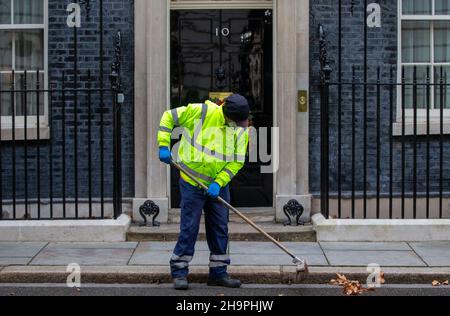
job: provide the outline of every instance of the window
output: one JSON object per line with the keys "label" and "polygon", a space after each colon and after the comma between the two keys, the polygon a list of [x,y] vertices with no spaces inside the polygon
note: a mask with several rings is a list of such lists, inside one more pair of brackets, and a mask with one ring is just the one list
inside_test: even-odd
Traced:
{"label": "window", "polygon": [[[25,83],[24,73],[27,71],[26,85],[28,90],[35,90],[38,78],[40,85],[40,89],[45,89],[47,85],[47,5],[47,0],[0,0],[0,91],[11,90],[11,72],[15,70],[15,90],[21,90]],[[21,93],[16,93],[14,98],[16,127],[22,125],[25,109],[29,117],[28,121],[30,125],[36,124],[37,108],[37,93],[27,93],[26,97]],[[13,113],[11,93],[0,92],[1,102],[1,110],[2,128],[7,128],[11,126]],[[47,111],[43,93],[39,93],[39,116],[45,116]]]}
{"label": "window", "polygon": [[[441,77],[441,66],[443,70],[443,78],[450,77],[450,0],[399,0],[399,11],[400,15],[399,24],[399,69],[405,68],[406,83],[412,83],[414,76],[414,68],[417,72],[417,80],[419,84],[426,84],[428,74],[431,84],[439,84]],[[419,118],[426,118],[428,102],[431,109],[431,118],[435,120],[440,116],[441,102],[441,91],[440,86],[431,87],[429,93],[431,100],[427,100],[427,90],[425,86],[419,86],[417,105]],[[406,90],[406,97],[405,104],[408,110],[406,116],[410,118],[413,116],[413,89],[410,85]],[[444,89],[444,105],[446,120],[450,120],[450,89]],[[401,77],[401,71],[399,71],[399,80]],[[401,107],[401,99],[398,106]]]}

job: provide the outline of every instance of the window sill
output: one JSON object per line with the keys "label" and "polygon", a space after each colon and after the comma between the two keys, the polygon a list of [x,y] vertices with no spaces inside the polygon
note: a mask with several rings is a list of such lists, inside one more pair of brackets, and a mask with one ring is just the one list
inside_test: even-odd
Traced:
{"label": "window sill", "polygon": [[[12,128],[8,127],[1,128],[1,141],[13,141]],[[41,126],[39,129],[39,140],[50,140],[50,128],[47,126]],[[38,140],[37,133],[37,127],[28,127],[26,131],[27,140]],[[21,141],[25,140],[25,129],[22,127],[16,127],[15,132],[15,141]]]}
{"label": "window sill", "polygon": [[[441,125],[439,121],[430,121],[430,135],[440,135]],[[417,123],[417,135],[422,136],[427,134],[427,124],[424,120]],[[397,122],[393,124],[393,136],[402,136],[403,122]],[[405,136],[414,136],[414,122],[405,122]],[[450,121],[445,121],[443,126],[444,134],[450,134]]]}

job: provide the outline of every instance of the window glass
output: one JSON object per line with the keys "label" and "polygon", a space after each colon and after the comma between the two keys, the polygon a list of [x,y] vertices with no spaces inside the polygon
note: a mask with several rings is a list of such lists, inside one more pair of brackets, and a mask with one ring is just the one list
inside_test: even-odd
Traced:
{"label": "window glass", "polygon": [[0,0],[0,24],[11,24],[11,0]]}
{"label": "window glass", "polygon": [[12,68],[12,32],[10,31],[0,30],[0,71],[10,71]]}
{"label": "window glass", "polygon": [[431,15],[432,13],[432,0],[403,0],[402,11],[404,15]]}
{"label": "window glass", "polygon": [[43,30],[27,30],[25,31],[19,31],[15,32],[15,70],[40,70],[44,68],[44,57]]}
{"label": "window glass", "polygon": [[402,56],[403,62],[411,63],[412,62],[430,62],[431,47],[430,34],[431,34],[430,27],[431,23],[428,21],[402,21]]}
{"label": "window glass", "polygon": [[[8,116],[12,115],[11,105],[11,93],[2,93],[0,94],[1,102],[1,115],[4,116]],[[0,89],[4,91],[6,90],[10,90],[11,88],[11,76],[10,74],[0,73]]]}
{"label": "window glass", "polygon": [[[423,85],[427,82],[427,72],[428,66],[416,66],[417,76],[417,83],[422,85],[417,85],[417,109],[427,109],[427,99],[426,86]],[[406,108],[413,109],[414,107],[414,87],[406,84],[405,91],[405,102]],[[405,82],[408,84],[414,83],[414,66],[405,66]]]}
{"label": "window glass", "polygon": [[450,15],[450,0],[435,0],[435,14],[438,15]]}
{"label": "window glass", "polygon": [[450,62],[450,21],[435,21],[434,24],[435,48],[435,62]]}
{"label": "window glass", "polygon": [[[441,87],[441,79],[447,84],[450,73],[450,33],[450,19],[439,17],[435,18],[434,16],[450,15],[450,0],[402,0],[402,13],[405,15],[423,15],[423,17],[406,18],[401,22],[402,52],[401,64],[405,71],[405,78],[407,85],[405,88],[405,106],[409,109],[413,109],[416,100],[417,109],[426,109],[428,105],[433,109],[439,110],[442,107],[446,109],[450,109],[450,91],[446,84]],[[415,99],[414,94],[415,89],[412,85],[414,76],[414,67],[416,67],[417,73],[417,99]],[[428,91],[426,85],[419,85],[427,83],[427,70],[430,76],[430,90]],[[430,94],[430,99],[429,101],[426,94]],[[442,76],[441,69],[443,70]]]}
{"label": "window glass", "polygon": [[[28,90],[33,90],[37,89],[37,83],[39,79],[39,88],[43,89],[45,84],[44,61],[45,57],[44,36],[44,0],[0,0],[0,89],[8,91],[11,87],[11,71],[15,70],[15,86],[18,91],[26,84]],[[26,94],[22,92],[17,92],[12,98],[11,93],[2,93],[0,97],[1,105],[0,116],[11,116],[13,112],[12,104],[15,104],[15,113],[19,116],[24,115],[25,111],[29,116],[38,115],[38,103],[39,105],[39,114],[44,116],[44,94],[40,93],[39,98],[36,93],[30,92]],[[23,29],[18,27],[19,24],[30,24]],[[26,79],[23,71],[27,71]],[[5,28],[4,24],[9,24]]]}
{"label": "window glass", "polygon": [[43,0],[14,0],[14,24],[43,24]]}
{"label": "window glass", "polygon": [[[26,105],[26,112],[28,116],[37,115],[37,110],[36,93],[29,92],[28,94],[22,93],[16,93],[15,99],[16,101],[16,115],[21,116],[25,115],[25,103]],[[37,85],[37,76],[36,72],[27,72],[26,81],[24,73],[16,73],[15,79],[16,89],[21,90],[26,86],[26,90],[35,90]],[[44,98],[43,93],[39,93],[39,114],[44,116]],[[43,73],[39,73],[40,89],[42,89],[42,85],[44,81],[44,76]]]}

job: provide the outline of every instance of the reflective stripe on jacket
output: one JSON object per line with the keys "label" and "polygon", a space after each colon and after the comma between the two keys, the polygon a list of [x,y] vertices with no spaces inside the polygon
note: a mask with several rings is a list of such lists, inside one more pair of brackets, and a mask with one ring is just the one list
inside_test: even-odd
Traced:
{"label": "reflective stripe on jacket", "polygon": [[[169,147],[171,142],[172,134],[176,132],[183,136],[179,144],[177,161],[187,170],[191,172],[198,180],[206,185],[216,182],[222,187],[226,186],[238,173],[244,167],[249,139],[248,129],[240,128],[233,128],[228,126],[223,112],[223,108],[207,100],[204,104],[192,104],[165,112],[161,121],[158,136],[159,145]],[[182,174],[183,179],[196,187],[195,182],[189,179],[186,175]],[[180,126],[180,130],[175,129]]]}

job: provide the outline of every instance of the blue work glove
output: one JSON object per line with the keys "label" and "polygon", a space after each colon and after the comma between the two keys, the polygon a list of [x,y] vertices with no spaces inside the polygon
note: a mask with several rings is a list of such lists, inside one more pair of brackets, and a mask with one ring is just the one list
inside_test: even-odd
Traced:
{"label": "blue work glove", "polygon": [[171,152],[169,148],[167,147],[160,147],[159,156],[160,161],[166,164],[170,165],[171,163]]}
{"label": "blue work glove", "polygon": [[219,197],[221,188],[219,184],[215,182],[209,186],[208,192],[207,190],[207,195],[211,198],[215,199]]}

